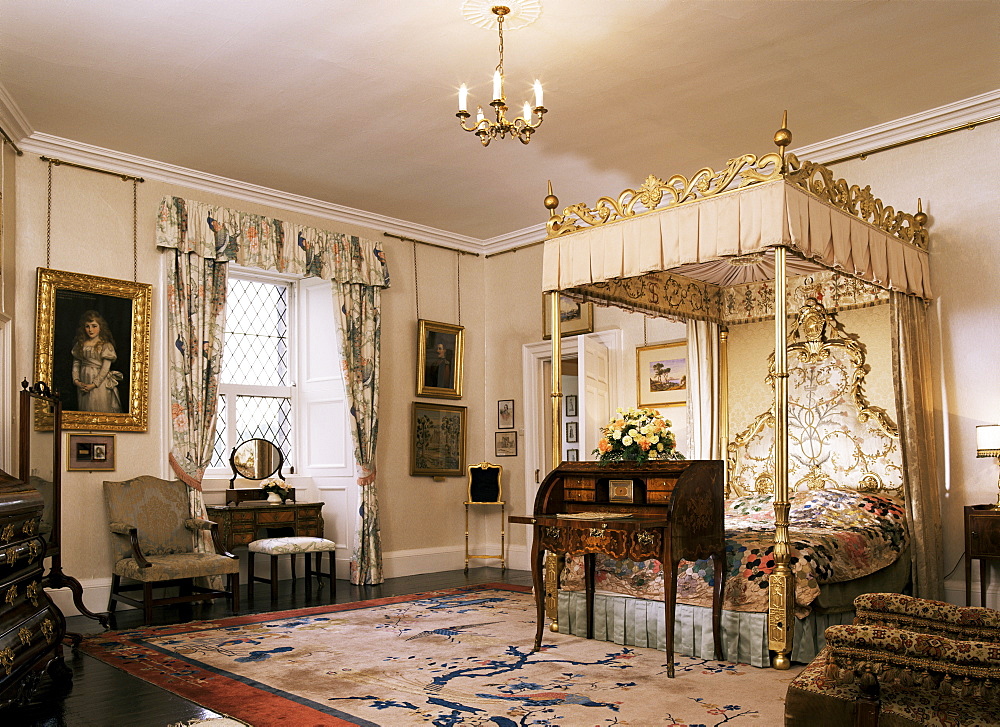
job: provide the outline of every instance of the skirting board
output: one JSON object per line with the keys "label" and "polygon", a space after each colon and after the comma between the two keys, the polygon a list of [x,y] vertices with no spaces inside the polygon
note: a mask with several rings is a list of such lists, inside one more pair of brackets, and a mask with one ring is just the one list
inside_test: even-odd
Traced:
{"label": "skirting board", "polygon": [[[946,580],[944,586],[945,594],[944,598],[949,603],[960,606],[966,606],[965,593],[965,583],[964,579]],[[1000,610],[1000,586],[996,582],[997,578],[995,576],[987,587],[986,598],[986,605],[991,608]],[[980,584],[977,578],[971,581],[971,601],[969,605],[980,606]]]}
{"label": "skirting board", "polygon": [[[383,573],[385,578],[391,578],[462,569],[465,564],[465,547],[450,547],[402,550],[383,553]],[[529,561],[527,549],[522,546],[511,547],[507,549],[507,568],[527,570]],[[494,543],[476,543],[474,548],[470,547],[470,553],[500,553],[500,542]],[[469,562],[469,567],[500,567],[500,559],[477,559]]]}

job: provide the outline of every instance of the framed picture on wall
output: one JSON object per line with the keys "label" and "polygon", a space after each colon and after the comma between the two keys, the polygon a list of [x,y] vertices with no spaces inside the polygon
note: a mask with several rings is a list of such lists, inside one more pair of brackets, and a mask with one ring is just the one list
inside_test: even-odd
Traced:
{"label": "framed picture on wall", "polygon": [[466,407],[452,406],[440,404],[413,402],[412,406],[411,447],[411,475],[440,477],[465,475]]}
{"label": "framed picture on wall", "polygon": [[688,365],[685,340],[636,348],[637,386],[638,407],[657,407],[685,405],[687,401],[687,381]]}
{"label": "framed picture on wall", "polygon": [[577,395],[566,395],[565,400],[565,412],[567,417],[573,417],[577,416],[577,408],[578,400]]}
{"label": "framed picture on wall", "polygon": [[417,396],[456,399],[461,398],[462,394],[464,339],[464,327],[420,319],[418,323],[418,347]]}
{"label": "framed picture on wall", "polygon": [[116,451],[115,435],[101,435],[67,434],[67,471],[115,471]]}
{"label": "framed picture on wall", "polygon": [[[37,274],[37,299],[34,376],[36,381],[44,381],[61,394],[63,403],[62,426],[67,429],[146,431],[148,418],[148,385],[151,285],[43,268],[39,268]],[[35,427],[39,430],[52,429],[52,417],[44,406],[35,409]]]}
{"label": "framed picture on wall", "polygon": [[578,440],[578,422],[567,422],[565,430],[567,443],[576,443]]}
{"label": "framed picture on wall", "polygon": [[[567,296],[560,296],[560,325],[561,336],[584,334],[593,332],[594,327],[593,320],[593,303],[577,301]],[[543,294],[543,337],[546,341],[551,338],[551,309],[550,298],[549,294]]]}
{"label": "framed picture on wall", "polygon": [[516,432],[511,431],[507,432],[495,432],[495,456],[499,457],[508,456],[517,456],[517,436]]}
{"label": "framed picture on wall", "polygon": [[498,403],[498,429],[515,429],[514,400],[500,400]]}
{"label": "framed picture on wall", "polygon": [[566,449],[566,461],[574,462],[579,461],[579,450],[576,448]]}

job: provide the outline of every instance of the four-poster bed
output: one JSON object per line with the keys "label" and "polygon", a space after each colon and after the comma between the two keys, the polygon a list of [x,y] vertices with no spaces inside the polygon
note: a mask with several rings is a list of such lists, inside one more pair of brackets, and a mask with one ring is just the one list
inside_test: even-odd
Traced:
{"label": "four-poster bed", "polygon": [[[550,189],[544,205],[550,212],[543,270],[543,291],[557,300],[559,295],[689,321],[689,335],[705,339],[696,349],[710,351],[706,361],[692,360],[689,406],[693,408],[694,459],[727,459],[727,498],[757,492],[773,500],[773,570],[766,577],[767,640],[776,669],[790,666],[796,599],[789,530],[793,491],[843,487],[866,497],[887,489],[904,512],[912,560],[910,568],[914,593],[932,598],[940,595],[940,512],[937,488],[924,302],[931,298],[925,214],[897,212],[874,197],[869,189],[848,185],[823,167],[784,153],[792,138],[784,123],[773,139],[779,152],[733,158],[721,172],[703,168],[690,179],[676,175],[665,181],[650,175],[639,189],[600,199],[593,207],[577,203],[557,212],[559,202]],[[829,356],[835,349],[846,363],[851,405],[859,424],[875,437],[871,448],[858,447],[860,470],[850,484],[830,477],[813,457],[790,485],[789,355],[806,362],[794,374]],[[774,319],[774,354],[768,382],[773,385],[773,405],[747,430],[731,439],[726,408],[726,326],[741,320]],[[898,427],[883,409],[869,405],[862,393],[865,363],[823,306],[809,306],[810,293],[826,300],[830,310],[888,303],[891,307],[890,323]],[[552,432],[561,432],[560,340],[552,337]],[[904,537],[876,536],[892,541],[884,550],[904,550]],[[797,349],[789,344],[789,316],[796,316]],[[553,462],[561,461],[558,435],[553,438]],[[772,439],[761,449],[761,432],[773,427]],[[889,471],[869,472],[882,460],[890,461]],[[803,423],[796,420],[790,430],[800,436]],[[553,331],[558,324],[558,305],[553,305]],[[869,500],[860,508],[885,509]],[[789,280],[797,300],[790,306]],[[868,436],[846,433],[844,437],[865,440]],[[879,445],[879,437],[897,444]],[[552,577],[546,590],[557,588]]]}

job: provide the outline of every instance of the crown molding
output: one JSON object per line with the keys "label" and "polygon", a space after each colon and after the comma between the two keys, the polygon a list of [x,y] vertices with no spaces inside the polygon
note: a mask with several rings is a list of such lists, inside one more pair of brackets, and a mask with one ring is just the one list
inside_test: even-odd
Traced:
{"label": "crown molding", "polygon": [[19,140],[30,137],[33,131],[27,119],[21,111],[13,98],[2,83],[0,83],[0,124],[6,133],[20,145]]}
{"label": "crown molding", "polygon": [[483,244],[480,239],[394,218],[186,168],[42,133],[35,133],[18,145],[27,152],[54,157],[60,160],[93,166],[190,188],[276,208],[309,215],[339,223],[361,226],[474,253],[481,253]]}
{"label": "crown molding", "polygon": [[1000,89],[946,105],[810,145],[792,149],[798,158],[821,163],[871,151],[877,148],[915,139],[925,135],[942,131],[1000,114]]}

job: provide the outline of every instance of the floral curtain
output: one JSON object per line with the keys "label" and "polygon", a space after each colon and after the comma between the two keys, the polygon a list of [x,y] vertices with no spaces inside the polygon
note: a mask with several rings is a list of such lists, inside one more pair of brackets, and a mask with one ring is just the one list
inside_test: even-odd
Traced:
{"label": "floral curtain", "polygon": [[895,292],[891,294],[893,349],[893,375],[896,382],[896,401],[903,466],[903,480],[908,521],[911,531],[913,593],[919,597],[941,600],[943,596],[943,570],[940,558],[943,547],[941,513],[941,498],[935,430],[933,417],[934,405],[929,333],[926,304],[918,298]]}
{"label": "floral curtain", "polygon": [[[381,583],[381,554],[374,469],[377,428],[377,402],[380,319],[378,313],[381,289],[389,286],[388,270],[382,250],[371,241],[177,197],[166,197],[161,204],[157,230],[157,246],[190,258],[186,270],[174,274],[177,280],[186,273],[188,282],[172,284],[198,290],[199,295],[187,298],[203,307],[194,316],[207,319],[214,315],[210,297],[205,296],[205,280],[192,260],[202,260],[205,268],[221,269],[221,301],[225,300],[225,263],[331,280],[342,319],[342,353],[347,393],[356,425],[353,431],[356,462],[364,475],[357,480],[362,489],[356,560],[352,565],[352,580],[356,572],[360,583]],[[207,366],[186,347],[187,357],[173,359],[186,362],[171,377],[204,378],[205,399],[195,405],[179,400],[182,411],[172,417],[176,452],[172,452],[171,462],[176,471],[179,464],[187,476],[182,478],[197,491],[210,456],[215,424],[215,405],[221,358],[223,328],[221,315],[210,332],[215,335],[200,339],[208,351],[218,350],[219,361]],[[202,461],[187,442],[194,440],[192,425],[198,426],[197,440],[209,442]],[[204,401],[210,401],[211,417],[206,417]],[[200,366],[202,374],[192,373]],[[192,417],[201,414],[199,423]]]}

